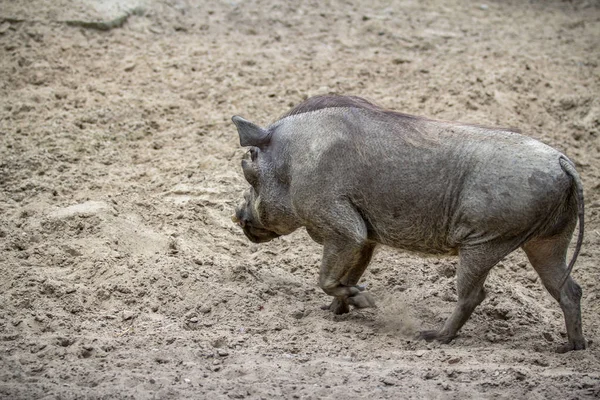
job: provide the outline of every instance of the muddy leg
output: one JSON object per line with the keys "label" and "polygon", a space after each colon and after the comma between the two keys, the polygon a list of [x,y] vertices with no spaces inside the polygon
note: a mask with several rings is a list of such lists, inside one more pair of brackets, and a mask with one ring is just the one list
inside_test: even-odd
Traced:
{"label": "muddy leg", "polygon": [[564,315],[568,339],[567,343],[557,348],[557,352],[563,353],[567,351],[585,349],[586,343],[582,333],[580,302],[582,291],[580,286],[569,276],[563,287],[559,287],[561,281],[567,268],[566,257],[570,236],[563,235],[550,238],[532,240],[524,245],[523,248],[545,287],[560,305]]}
{"label": "muddy leg", "polygon": [[[376,245],[371,243],[370,243],[363,246],[357,258],[346,274],[341,280],[341,284],[345,286],[355,286],[364,272],[372,257]],[[335,314],[349,313],[349,302],[342,297],[335,297],[331,304],[323,307],[323,309],[327,309],[331,311]],[[361,291],[361,287],[357,288]]]}
{"label": "muddy leg", "polygon": [[467,247],[460,249],[459,254],[460,261],[457,271],[457,284],[458,302],[452,314],[445,323],[441,330],[437,331],[422,331],[419,336],[425,340],[430,341],[435,339],[443,343],[449,343],[456,335],[458,331],[468,319],[476,307],[484,300],[485,296],[483,285],[490,269],[507,254],[514,248],[509,244],[490,244]]}

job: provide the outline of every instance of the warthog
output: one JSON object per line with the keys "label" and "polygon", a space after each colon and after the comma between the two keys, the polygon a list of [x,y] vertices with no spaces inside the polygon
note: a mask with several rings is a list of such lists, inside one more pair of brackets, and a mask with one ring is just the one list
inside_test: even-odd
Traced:
{"label": "warthog", "polygon": [[[349,312],[349,305],[359,308],[374,306],[373,298],[357,284],[371,259],[375,247],[380,244],[424,254],[458,256],[457,281],[458,303],[441,330],[420,332],[421,338],[449,343],[484,297],[484,282],[491,268],[515,249],[522,248],[550,294],[559,302],[565,317],[568,340],[558,351],[585,349],[586,344],[582,334],[580,304],[582,288],[569,276],[583,239],[583,193],[581,181],[571,161],[557,150],[512,130],[428,119],[386,110],[362,98],[339,96],[317,96],[304,101],[267,128],[262,128],[238,116],[233,117],[242,146],[250,148],[242,162],[243,172],[250,186],[232,218],[252,242],[261,243],[292,232],[304,225],[311,238],[324,246],[319,283],[324,292],[335,298],[328,308],[336,314]],[[566,264],[567,249],[579,218],[579,232],[577,245],[570,263]]]}

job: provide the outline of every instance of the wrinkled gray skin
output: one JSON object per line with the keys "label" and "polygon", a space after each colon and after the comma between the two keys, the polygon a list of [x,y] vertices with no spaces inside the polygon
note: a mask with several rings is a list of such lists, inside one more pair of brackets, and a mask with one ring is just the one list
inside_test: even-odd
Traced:
{"label": "wrinkled gray skin", "polygon": [[[569,342],[558,348],[560,352],[585,348],[580,311],[581,288],[569,275],[576,256],[567,268],[566,254],[578,217],[583,218],[583,200],[580,180],[571,162],[561,153],[535,140],[512,131],[458,123],[437,121],[388,111],[357,97],[324,96],[310,98],[264,130],[240,117],[233,117],[242,146],[251,147],[242,162],[245,177],[251,185],[232,219],[241,226],[251,242],[262,243],[304,227],[313,240],[324,246],[319,283],[321,288],[335,299],[328,308],[336,314],[349,312],[349,305],[361,308],[375,306],[371,296],[357,285],[378,244],[425,254],[458,256],[457,283],[458,302],[454,311],[440,330],[420,332],[423,339],[449,343],[485,296],[483,285],[489,271],[501,259],[519,247],[523,249],[547,290],[560,303],[565,319]],[[577,253],[581,245],[583,222],[581,218]]]}

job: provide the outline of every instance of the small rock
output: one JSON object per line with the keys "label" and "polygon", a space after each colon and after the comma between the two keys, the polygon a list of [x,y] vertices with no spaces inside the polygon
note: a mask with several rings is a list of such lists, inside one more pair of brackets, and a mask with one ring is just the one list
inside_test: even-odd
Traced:
{"label": "small rock", "polygon": [[61,347],[67,347],[74,343],[74,340],[70,338],[63,337],[59,337],[58,339],[57,337],[58,343]]}
{"label": "small rock", "polygon": [[223,349],[218,349],[217,354],[222,357],[224,357],[229,355],[229,352],[227,350]]}
{"label": "small rock", "polygon": [[429,371],[424,375],[424,379],[427,380],[429,380],[434,378],[438,376],[438,374],[437,372]]}
{"label": "small rock", "polygon": [[7,21],[6,21],[0,25],[0,34],[3,34],[9,30],[7,29],[10,29],[11,24]]}
{"label": "small rock", "polygon": [[157,304],[152,304],[150,307],[151,311],[153,312],[157,312],[159,308],[159,305]]}
{"label": "small rock", "polygon": [[536,359],[532,362],[535,362],[533,363],[542,367],[547,367],[549,366],[549,362],[546,360],[542,358],[538,358],[540,359]]}
{"label": "small rock", "polygon": [[527,279],[532,282],[535,283],[537,281],[538,277],[539,276],[535,273],[531,272],[532,273],[527,274]]}
{"label": "small rock", "polygon": [[553,338],[552,334],[546,331],[547,332],[543,332],[542,335],[546,341],[547,340],[549,342],[554,342],[554,338]]}
{"label": "small rock", "polygon": [[484,10],[484,11],[489,9],[489,6],[486,4],[482,4],[478,7],[482,10]]}
{"label": "small rock", "polygon": [[106,290],[102,288],[101,288],[96,291],[96,296],[100,301],[104,301],[109,299],[111,297],[111,293]]}
{"label": "small rock", "polygon": [[448,360],[448,363],[451,364],[455,364],[461,361],[461,358],[459,357],[455,357],[457,358],[452,358]]}
{"label": "small rock", "polygon": [[441,296],[442,300],[450,302],[454,302],[457,301],[457,297],[452,293],[447,291]]}
{"label": "small rock", "polygon": [[65,248],[64,249],[66,253],[74,257],[78,257],[83,255],[83,253],[77,249],[70,246],[65,246]]}
{"label": "small rock", "polygon": [[130,311],[123,311],[122,316],[122,321],[126,321],[135,318],[136,314],[134,312]]}
{"label": "small rock", "polygon": [[381,379],[381,381],[382,383],[387,386],[394,386],[398,383],[396,381],[388,377]]}
{"label": "small rock", "polygon": [[136,64],[134,63],[132,63],[128,65],[124,68],[125,73],[126,72],[130,72],[134,70],[136,66]]}
{"label": "small rock", "polygon": [[393,64],[399,65],[400,64],[411,63],[412,61],[412,60],[404,58],[397,58],[392,60]]}
{"label": "small rock", "polygon": [[515,378],[520,381],[522,381],[526,379],[527,375],[519,371],[515,371]]}
{"label": "small rock", "polygon": [[438,269],[438,273],[443,276],[447,278],[450,278],[456,275],[456,267],[452,265],[448,264],[447,264]]}
{"label": "small rock", "polygon": [[413,354],[417,357],[421,357],[428,352],[425,350],[418,350]]}
{"label": "small rock", "polygon": [[292,317],[296,319],[300,319],[304,317],[304,312],[302,311],[297,311],[292,313]]}
{"label": "small rock", "polygon": [[211,309],[211,307],[209,306],[203,306],[197,310],[201,313],[206,314],[210,313]]}
{"label": "small rock", "polygon": [[58,91],[54,93],[55,98],[59,100],[66,99],[68,97],[68,93],[65,91]]}

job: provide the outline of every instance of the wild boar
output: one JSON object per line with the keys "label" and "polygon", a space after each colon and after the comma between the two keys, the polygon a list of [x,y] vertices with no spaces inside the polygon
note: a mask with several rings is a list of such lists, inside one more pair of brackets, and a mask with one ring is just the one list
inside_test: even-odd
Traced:
{"label": "wild boar", "polygon": [[[387,110],[359,97],[337,96],[317,96],[304,101],[267,128],[262,128],[238,116],[233,117],[242,147],[250,147],[241,163],[244,175],[251,186],[231,219],[242,227],[246,236],[255,243],[262,243],[304,227],[312,239],[324,246],[319,283],[324,292],[335,298],[328,308],[336,314],[349,312],[349,305],[359,308],[375,306],[372,297],[357,284],[370,261],[375,247],[380,244],[428,255],[458,255],[459,261],[456,276],[458,300],[454,311],[440,330],[420,332],[421,338],[449,343],[485,297],[484,282],[491,268],[515,249],[522,248],[547,289],[563,310],[569,340],[558,351],[585,349],[586,344],[582,332],[580,307],[581,287],[569,276],[582,244],[584,221],[582,184],[572,162],[559,151],[513,130],[429,119]],[[579,219],[578,241],[570,263],[566,263],[567,249]]]}

